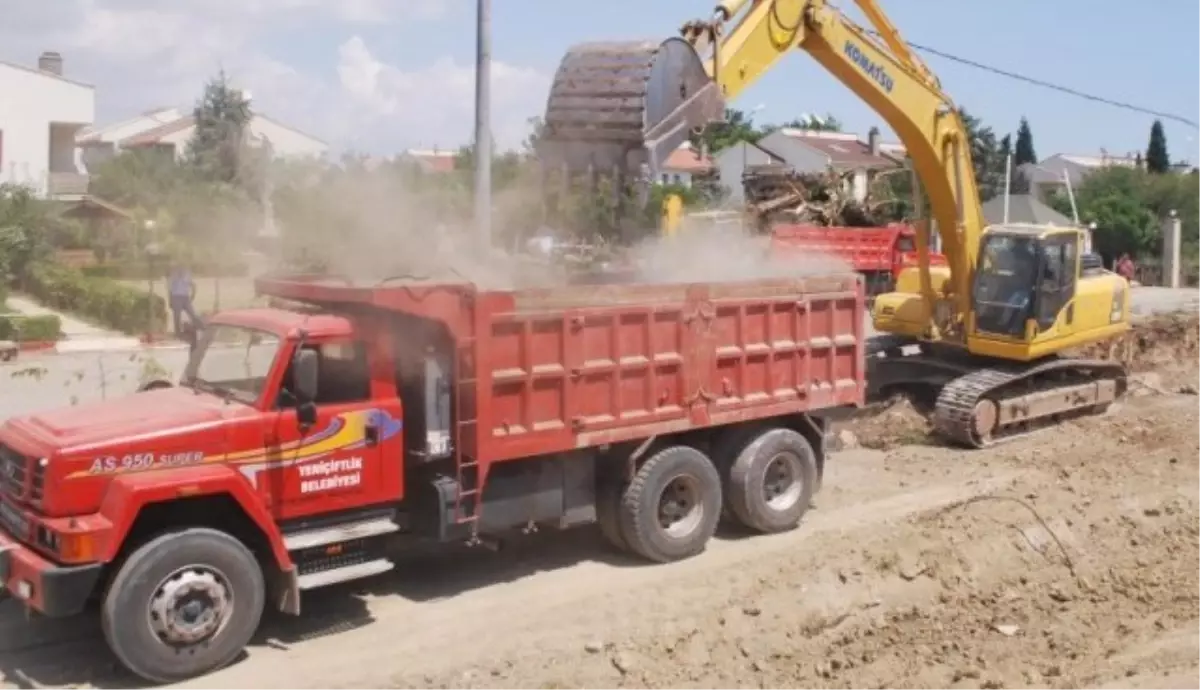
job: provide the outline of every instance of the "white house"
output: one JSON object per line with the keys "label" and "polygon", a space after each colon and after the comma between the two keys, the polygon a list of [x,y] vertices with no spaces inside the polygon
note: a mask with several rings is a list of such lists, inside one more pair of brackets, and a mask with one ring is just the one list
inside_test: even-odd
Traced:
{"label": "white house", "polygon": [[45,52],[39,58],[36,68],[0,62],[0,182],[27,185],[39,196],[66,199],[80,198],[86,192],[87,178],[75,145],[76,133],[93,123],[95,111],[94,87],[65,78],[63,57],[56,52]]}
{"label": "white house", "polygon": [[658,183],[680,185],[686,187],[691,187],[695,177],[701,176],[711,173],[714,169],[714,163],[711,157],[701,155],[700,151],[686,141],[673,151],[667,157],[660,166]]}
{"label": "white house", "polygon": [[[187,144],[196,128],[191,114],[186,115],[173,108],[160,108],[107,126],[95,128],[82,133],[76,142],[83,152],[82,159],[93,166],[120,151],[149,148],[166,151],[177,157],[185,156]],[[319,158],[326,154],[328,147],[325,142],[279,122],[263,114],[255,113],[249,124],[249,135],[252,142],[259,145],[269,143],[274,156],[284,158]]]}

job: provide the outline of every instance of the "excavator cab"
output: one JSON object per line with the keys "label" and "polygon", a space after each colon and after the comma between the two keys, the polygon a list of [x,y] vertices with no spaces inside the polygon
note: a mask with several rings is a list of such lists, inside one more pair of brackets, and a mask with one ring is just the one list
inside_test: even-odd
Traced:
{"label": "excavator cab", "polygon": [[989,354],[1004,352],[1006,357],[1020,361],[1032,361],[1066,347],[1071,340],[1092,341],[1098,331],[1121,332],[1127,328],[1126,284],[1119,276],[1103,270],[1098,258],[1083,252],[1084,243],[1079,229],[1040,225],[1013,225],[991,226],[982,236],[973,283],[972,351]]}

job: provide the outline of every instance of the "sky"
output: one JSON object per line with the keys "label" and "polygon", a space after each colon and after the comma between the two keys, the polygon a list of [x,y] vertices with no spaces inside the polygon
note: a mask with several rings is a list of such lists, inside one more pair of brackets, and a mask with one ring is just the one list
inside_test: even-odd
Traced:
{"label": "sky", "polygon": [[[223,68],[235,84],[249,90],[256,110],[327,141],[333,150],[388,155],[406,148],[454,148],[472,139],[476,2],[469,0],[4,0],[0,32],[0,60],[33,66],[44,49],[61,52],[66,76],[95,85],[99,125],[159,106],[191,107],[209,76]],[[1200,121],[1200,3],[1195,0],[1149,0],[1142,5],[1116,0],[883,0],[882,6],[906,39],[963,57],[1105,97]],[[710,16],[713,0],[493,0],[493,133],[500,148],[516,148],[528,133],[527,120],[542,113],[549,84],[560,57],[570,45],[579,41],[673,36],[685,20]],[[1145,149],[1153,118],[1017,82],[934,56],[923,56],[952,98],[1001,134],[1015,132],[1021,116],[1029,118],[1039,159],[1057,153],[1118,155]],[[849,91],[802,52],[784,61],[731,105],[755,112],[757,122],[786,121],[805,113],[834,114],[848,131],[862,134],[882,121]],[[1197,129],[1164,120],[1171,158],[1197,161]]]}

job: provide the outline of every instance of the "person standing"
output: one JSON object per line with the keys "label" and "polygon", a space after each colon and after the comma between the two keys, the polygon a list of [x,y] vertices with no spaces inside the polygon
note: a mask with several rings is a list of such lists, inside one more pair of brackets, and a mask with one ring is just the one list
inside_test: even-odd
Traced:
{"label": "person standing", "polygon": [[1128,281],[1133,282],[1136,272],[1134,263],[1128,253],[1122,253],[1116,264],[1116,272]]}
{"label": "person standing", "polygon": [[168,301],[172,314],[175,337],[182,337],[183,331],[181,320],[182,314],[186,314],[193,330],[200,326],[200,320],[194,309],[193,303],[196,287],[189,270],[181,264],[174,264],[168,278]]}

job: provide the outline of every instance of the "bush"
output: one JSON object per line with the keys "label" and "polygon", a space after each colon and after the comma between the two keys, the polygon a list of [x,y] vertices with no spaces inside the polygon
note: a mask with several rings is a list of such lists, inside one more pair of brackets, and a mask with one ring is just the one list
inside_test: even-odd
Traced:
{"label": "bush", "polygon": [[48,315],[28,316],[8,314],[0,314],[0,340],[7,340],[20,342],[37,341],[57,341],[61,334],[61,321],[57,315]]}
{"label": "bush", "polygon": [[[80,268],[81,272],[88,277],[127,280],[146,280],[150,277],[151,269],[145,262],[122,262],[97,264]],[[222,264],[198,264],[191,267],[192,278],[231,277],[245,277],[249,272],[249,267],[245,262],[236,261]],[[161,264],[155,266],[153,278],[157,280],[165,279],[167,272],[167,265]]]}
{"label": "bush", "polygon": [[0,315],[5,311],[5,306],[6,300],[8,296],[8,289],[4,284],[0,283]]}
{"label": "bush", "polygon": [[[156,332],[166,323],[166,305],[163,299],[144,290],[124,285],[109,278],[89,277],[74,269],[60,266],[42,264],[35,267],[29,272],[26,289],[46,306],[79,315],[103,326],[131,334],[143,333],[148,330]],[[148,326],[147,321],[152,317],[153,321]]]}

